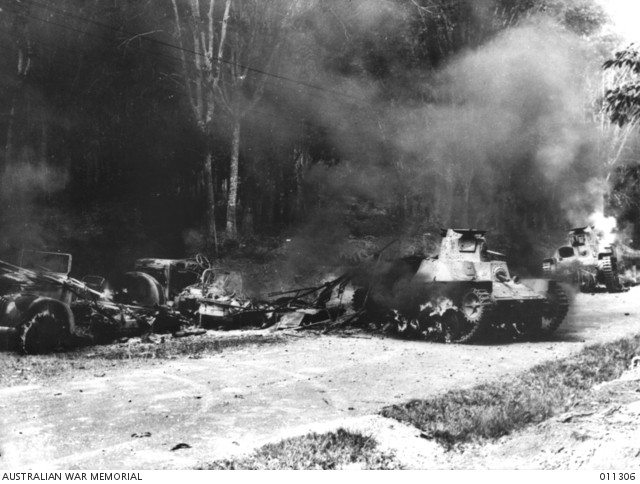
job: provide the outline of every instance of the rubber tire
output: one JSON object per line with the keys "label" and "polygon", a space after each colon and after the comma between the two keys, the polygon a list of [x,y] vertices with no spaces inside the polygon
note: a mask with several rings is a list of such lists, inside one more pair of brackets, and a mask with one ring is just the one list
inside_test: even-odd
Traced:
{"label": "rubber tire", "polygon": [[49,353],[64,346],[69,344],[75,324],[73,314],[68,306],[62,302],[54,299],[41,297],[35,300],[25,312],[21,326],[21,350],[27,354],[38,354]]}

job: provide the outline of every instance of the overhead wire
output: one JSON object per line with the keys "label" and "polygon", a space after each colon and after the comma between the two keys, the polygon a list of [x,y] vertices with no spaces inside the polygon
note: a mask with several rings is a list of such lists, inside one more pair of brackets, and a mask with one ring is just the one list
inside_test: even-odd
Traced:
{"label": "overhead wire", "polygon": [[[144,36],[122,29],[113,27],[84,17],[68,13],[33,0],[28,0],[28,3],[57,13],[61,15],[79,20],[122,33],[138,38],[142,40],[188,53],[196,56],[207,57],[204,53],[199,52],[189,49],[164,41],[150,37]],[[288,77],[281,75],[272,73],[246,65],[237,62],[229,61],[221,57],[210,55],[211,59],[230,65],[241,67],[255,73],[296,84],[331,94],[338,96],[355,100],[359,102],[365,102],[365,100],[352,95]],[[13,13],[26,16],[38,20],[89,35],[96,35],[70,27],[64,26],[51,21],[33,16],[29,13],[19,12],[14,10]],[[99,36],[97,37],[106,40],[112,40]]]}
{"label": "overhead wire", "polygon": [[[254,108],[247,112],[264,115],[262,116],[285,120],[293,123],[312,127],[316,127],[317,124],[289,117],[267,112]],[[57,48],[57,46],[38,39],[32,39],[31,41],[46,48],[53,49]],[[164,94],[171,96],[177,95],[186,99],[189,97],[187,93],[176,91],[165,91]],[[14,34],[0,28],[0,35],[2,35],[6,38],[10,38],[14,40],[17,38]],[[7,74],[2,73],[2,76],[9,79],[14,77]],[[66,76],[67,79],[71,79],[73,76]],[[187,81],[194,83],[197,81],[191,80]],[[115,62],[112,60],[107,60],[107,62]],[[224,81],[220,81],[224,84],[228,84]]]}
{"label": "overhead wire", "polygon": [[[117,42],[116,40],[90,32],[71,27],[38,17],[32,14],[9,9],[5,9],[17,15],[22,15],[42,22],[51,24],[57,27],[75,32],[109,42]],[[336,91],[323,88],[322,87],[300,82],[283,76],[270,75],[269,73],[264,73],[268,77],[273,77],[290,81],[304,86],[317,88],[317,89],[326,93],[340,94],[340,95],[354,99],[358,101],[362,101],[360,98]],[[113,27],[81,17],[64,12],[60,14],[68,17],[77,18],[87,22],[96,24],[103,27],[122,33],[126,33],[133,36],[137,34]],[[158,51],[146,49],[137,45],[134,49],[157,56],[170,59],[175,62],[181,62],[182,60],[173,56]],[[141,38],[147,40],[188,52],[195,55],[204,55],[195,51],[181,48],[172,44],[145,37]],[[30,0],[29,3],[40,6],[46,7],[46,5]],[[287,89],[295,89],[291,86],[281,85],[277,86]],[[186,60],[191,65],[196,65],[196,61]],[[187,82],[195,83],[195,80],[186,79]],[[252,71],[263,72],[253,68]],[[229,83],[221,82],[225,85],[230,85]],[[268,83],[268,85],[273,86],[275,84]],[[314,95],[309,92],[308,95]],[[298,89],[296,92],[301,93]],[[188,95],[184,94],[185,98]]]}
{"label": "overhead wire", "polygon": [[[254,72],[273,78],[290,82],[301,86],[315,89],[327,94],[332,94],[353,99],[357,101],[363,100],[348,94],[292,79],[285,76],[275,75],[261,70],[238,64]],[[75,32],[109,42],[118,42],[118,40],[62,24],[28,13],[4,8],[17,15],[22,15],[44,23],[47,23],[59,28]],[[73,18],[132,36],[138,35],[123,29],[117,28],[56,9],[32,0],[28,3],[42,7],[66,17]],[[304,126],[317,127],[319,124],[267,112],[254,108],[248,112],[276,119],[280,119]],[[183,48],[170,43],[146,37],[137,37],[147,41],[175,49],[184,51],[194,55],[204,55],[195,51]],[[135,50],[170,59],[175,62],[181,62],[183,60],[159,51],[146,49],[140,46],[133,46]],[[38,39],[32,41],[55,50],[56,46]],[[170,95],[177,95],[184,98],[189,98],[188,94],[181,92],[171,92]],[[197,65],[194,60],[186,60],[191,65]],[[277,86],[292,89],[293,85],[288,87],[281,84]],[[223,63],[232,64],[234,63],[220,59]],[[197,81],[190,79],[184,81],[194,83]],[[14,33],[4,32],[15,38]],[[224,81],[220,82],[225,85],[231,85]],[[355,124],[360,124],[356,119]],[[273,86],[270,82],[266,84]],[[111,62],[116,62],[110,59]]]}

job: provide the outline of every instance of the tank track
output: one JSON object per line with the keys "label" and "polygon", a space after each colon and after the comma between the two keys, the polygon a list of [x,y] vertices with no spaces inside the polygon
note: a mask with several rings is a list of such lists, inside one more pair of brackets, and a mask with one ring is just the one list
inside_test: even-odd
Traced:
{"label": "tank track", "polygon": [[608,292],[615,292],[619,290],[617,276],[614,272],[612,262],[610,257],[607,256],[602,259],[601,269],[604,276],[605,284]]}
{"label": "tank track", "polygon": [[564,290],[560,286],[556,286],[550,289],[549,293],[551,307],[549,312],[543,317],[549,321],[549,322],[540,329],[543,335],[548,336],[554,333],[559,327],[564,320],[569,310],[569,300]]}

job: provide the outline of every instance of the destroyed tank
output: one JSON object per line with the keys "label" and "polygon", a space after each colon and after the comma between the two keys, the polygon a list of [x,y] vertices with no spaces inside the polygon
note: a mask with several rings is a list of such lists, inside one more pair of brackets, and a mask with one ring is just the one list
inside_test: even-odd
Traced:
{"label": "destroyed tank", "polygon": [[569,304],[566,293],[557,281],[542,279],[521,280],[511,276],[503,254],[488,250],[483,230],[465,229],[450,229],[441,231],[442,239],[439,254],[435,257],[407,257],[390,263],[376,264],[375,270],[369,272],[368,283],[355,290],[354,305],[357,309],[371,310],[374,314],[389,310],[395,315],[398,332],[402,334],[419,333],[430,339],[438,339],[446,342],[463,343],[476,342],[489,328],[506,328],[522,335],[533,337],[551,334],[559,327],[568,312]]}
{"label": "destroyed tank", "polygon": [[594,292],[600,289],[610,292],[619,292],[625,290],[620,281],[618,270],[618,260],[614,244],[607,244],[593,226],[571,228],[568,234],[567,245],[561,247],[556,250],[552,257],[543,261],[543,272],[545,277],[556,278],[564,282],[575,284],[584,292]]}

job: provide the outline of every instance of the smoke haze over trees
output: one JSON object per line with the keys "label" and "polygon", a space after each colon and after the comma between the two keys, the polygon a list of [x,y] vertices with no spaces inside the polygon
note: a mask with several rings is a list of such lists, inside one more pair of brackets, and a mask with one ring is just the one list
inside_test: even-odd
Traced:
{"label": "smoke haze over trees", "polygon": [[[81,258],[91,257],[96,271],[110,268],[111,260],[126,261],[138,256],[177,257],[214,248],[238,237],[304,234],[312,238],[419,233],[439,226],[484,227],[511,240],[521,233],[539,233],[588,223],[588,217],[596,211],[623,210],[626,222],[636,224],[629,207],[636,206],[638,194],[624,179],[637,180],[636,131],[631,129],[614,178],[604,154],[616,130],[603,114],[603,62],[611,56],[616,41],[599,35],[607,18],[595,1],[587,0],[280,0],[272,2],[229,0],[113,0],[0,0],[0,41],[3,45],[0,103],[1,251],[9,255],[23,246],[66,250]],[[624,193],[626,206],[602,204],[612,194]]]}

